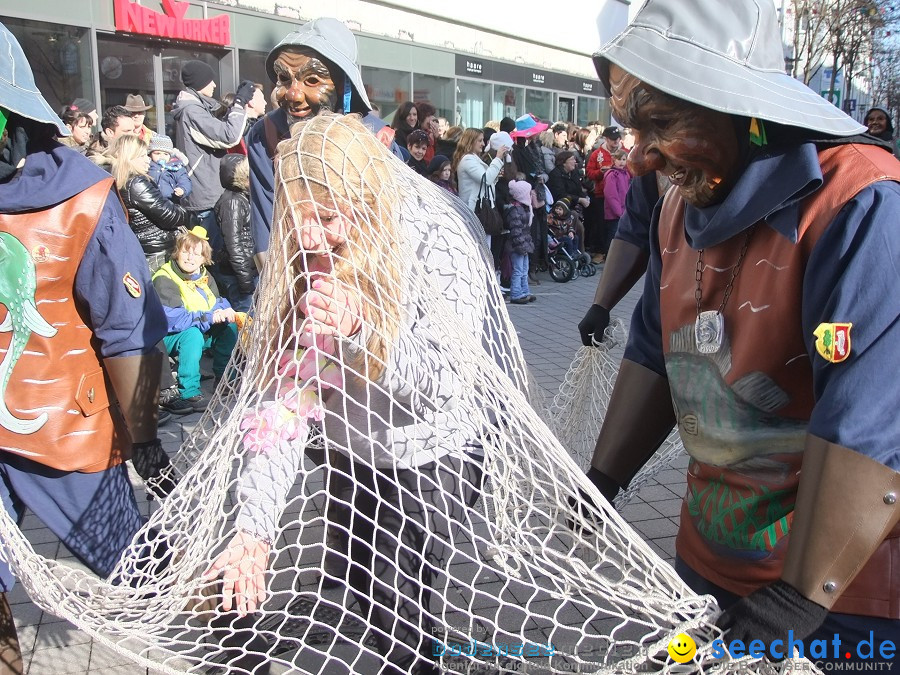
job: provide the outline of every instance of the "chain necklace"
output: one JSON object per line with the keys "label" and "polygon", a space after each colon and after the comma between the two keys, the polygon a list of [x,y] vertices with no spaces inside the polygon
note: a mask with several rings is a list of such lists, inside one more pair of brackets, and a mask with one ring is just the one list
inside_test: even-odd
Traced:
{"label": "chain necklace", "polygon": [[731,276],[724,291],[723,298],[718,310],[701,311],[702,295],[703,257],[705,249],[699,249],[698,260],[695,275],[696,283],[695,296],[696,302],[695,341],[699,352],[703,354],[712,354],[718,352],[723,343],[725,334],[724,317],[723,313],[747,252],[752,235],[756,228],[755,224],[747,230],[737,263],[732,267]]}

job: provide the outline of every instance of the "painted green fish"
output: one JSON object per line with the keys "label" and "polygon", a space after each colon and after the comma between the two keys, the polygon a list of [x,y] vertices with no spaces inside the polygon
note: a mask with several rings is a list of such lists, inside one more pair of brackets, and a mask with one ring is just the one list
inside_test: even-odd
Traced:
{"label": "painted green fish", "polygon": [[13,332],[9,346],[0,366],[0,425],[13,433],[30,434],[39,430],[48,421],[48,413],[41,413],[36,419],[24,420],[14,417],[5,404],[5,393],[12,373],[32,333],[46,338],[53,337],[58,331],[39,314],[35,304],[36,276],[34,262],[24,245],[10,233],[0,232],[0,304],[6,305],[7,313],[0,327],[0,332]]}

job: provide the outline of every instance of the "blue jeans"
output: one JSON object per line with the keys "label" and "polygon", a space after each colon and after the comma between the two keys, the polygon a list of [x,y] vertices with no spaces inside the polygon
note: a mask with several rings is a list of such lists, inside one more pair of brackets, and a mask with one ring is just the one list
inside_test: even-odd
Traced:
{"label": "blue jeans", "polygon": [[530,291],[528,277],[528,255],[511,252],[510,257],[512,266],[512,270],[510,282],[510,300],[516,300],[530,295]]}
{"label": "blue jeans", "polygon": [[217,220],[215,212],[212,208],[201,211],[195,211],[194,214],[200,221],[200,223],[207,231],[209,243],[214,253],[224,249],[224,241]]}
{"label": "blue jeans", "polygon": [[[231,274],[225,273],[219,268],[216,279],[220,292],[229,302],[232,308],[237,312],[249,312],[253,294],[244,294],[240,291],[237,277]],[[258,277],[254,279],[254,287],[258,284]]]}

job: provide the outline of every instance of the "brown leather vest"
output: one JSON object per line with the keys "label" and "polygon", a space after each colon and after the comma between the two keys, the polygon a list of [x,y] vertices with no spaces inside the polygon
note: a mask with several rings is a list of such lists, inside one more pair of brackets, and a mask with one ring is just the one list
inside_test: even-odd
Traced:
{"label": "brown leather vest", "polygon": [[[112,178],[101,181],[68,200],[42,211],[0,215],[0,233],[8,233],[24,247],[5,239],[21,252],[16,264],[6,264],[0,275],[25,290],[21,304],[0,296],[2,321],[13,329],[0,333],[0,355],[11,369],[8,385],[0,390],[5,406],[15,420],[0,425],[0,449],[63,471],[97,472],[127,459],[131,443],[113,394],[94,346],[88,316],[80,313],[75,300],[75,278],[84,253],[112,187]],[[36,285],[32,310],[28,291],[29,266],[33,266]],[[15,342],[26,340],[20,355],[16,358]],[[36,326],[47,338],[31,329]]]}
{"label": "brown leather vest", "polygon": [[[660,309],[663,344],[680,433],[692,461],[688,471],[688,485],[676,547],[681,558],[705,578],[741,596],[779,579],[787,547],[802,459],[806,429],[814,404],[811,366],[800,319],[803,280],[811,250],[843,206],[863,188],[879,180],[900,180],[897,160],[879,148],[851,144],[830,148],[818,153],[825,184],[802,203],[796,246],[763,222],[757,223],[724,313],[726,341],[716,355],[699,354],[694,341],[698,252],[687,245],[683,225],[684,203],[676,189],[667,192],[660,217],[659,242],[662,258]],[[835,605],[832,611],[900,619],[900,526],[890,534]],[[742,233],[704,251],[701,310],[717,310],[747,237]]]}

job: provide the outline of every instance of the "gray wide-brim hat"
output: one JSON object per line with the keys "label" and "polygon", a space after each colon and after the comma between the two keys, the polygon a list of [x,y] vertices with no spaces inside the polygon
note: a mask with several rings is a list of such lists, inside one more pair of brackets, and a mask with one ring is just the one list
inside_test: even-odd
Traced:
{"label": "gray wide-brim hat", "polygon": [[39,122],[54,125],[61,136],[69,136],[70,132],[42,95],[36,86],[30,66],[15,36],[0,22],[0,106],[23,117]]}
{"label": "gray wide-brim hat", "polygon": [[[282,49],[289,47],[305,47],[317,52],[341,69],[350,82],[355,94],[364,105],[367,112],[372,110],[372,106],[367,96],[358,64],[358,50],[355,36],[342,22],[334,18],[324,17],[310,21],[288,35],[269,52],[265,65],[267,74],[273,83],[277,83],[277,77],[274,70],[274,63]],[[343,92],[337,92],[338,98],[342,100]]]}
{"label": "gray wide-brim hat", "polygon": [[785,72],[784,53],[773,0],[648,0],[629,26],[601,48],[593,57],[598,74],[605,87],[609,90],[609,64],[614,63],[647,84],[670,95],[720,112],[756,118],[836,136],[850,136],[865,132],[866,128]]}

